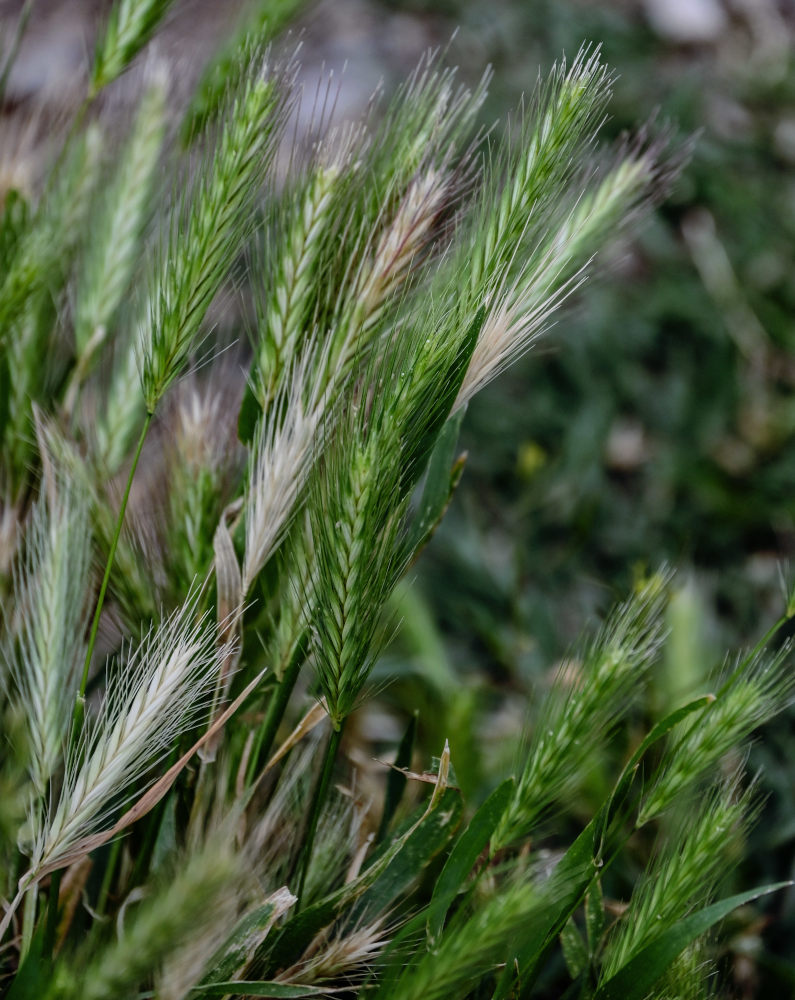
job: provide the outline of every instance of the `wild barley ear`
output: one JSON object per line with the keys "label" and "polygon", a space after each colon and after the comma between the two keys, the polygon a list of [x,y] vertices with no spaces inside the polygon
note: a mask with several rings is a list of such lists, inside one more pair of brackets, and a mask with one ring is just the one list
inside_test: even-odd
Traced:
{"label": "wild barley ear", "polygon": [[688,793],[704,775],[712,771],[730,750],[746,743],[756,729],[786,707],[791,701],[795,692],[795,682],[790,665],[792,643],[787,640],[775,654],[756,651],[741,660],[717,691],[713,700],[685,726],[682,732],[672,736],[661,761],[660,766],[645,795],[639,811],[637,823],[639,827],[665,812],[680,795]]}
{"label": "wild barley ear", "polygon": [[[167,72],[163,66],[152,66],[148,82],[127,140],[119,154],[118,166],[106,189],[98,210],[92,214],[91,237],[87,244],[82,268],[79,274],[75,294],[74,332],[77,351],[77,370],[81,378],[87,373],[95,355],[105,338],[140,259],[142,234],[153,209],[155,171],[160,161],[165,127]],[[74,407],[67,405],[67,413]]]}
{"label": "wild barley ear", "polygon": [[753,789],[743,791],[736,776],[713,789],[709,795],[695,800],[689,795],[679,800],[679,813],[661,834],[662,845],[650,868],[634,890],[629,905],[608,940],[600,975],[606,982],[647,944],[699,904],[705,903],[741,853],[743,840],[758,807],[753,805]]}
{"label": "wild barley ear", "polygon": [[290,967],[278,973],[275,981],[284,985],[296,984],[320,986],[325,983],[332,984],[341,980],[357,984],[365,980],[366,976],[390,942],[391,932],[388,926],[388,917],[385,915],[369,922],[341,928],[330,936],[328,929],[321,931],[308,947],[305,955]]}
{"label": "wild barley ear", "polygon": [[65,278],[68,263],[83,234],[87,211],[100,173],[103,142],[98,126],[89,126],[83,133],[69,139],[55,170],[50,185],[35,209],[24,222],[7,251],[7,266],[0,280],[0,345],[14,344],[9,334],[22,326],[32,302],[35,310],[38,298],[44,291],[55,292]]}
{"label": "wild barley ear", "polygon": [[84,648],[91,546],[87,495],[63,471],[52,484],[53,489],[43,492],[30,515],[25,534],[25,553],[19,557],[14,574],[14,618],[7,622],[0,653],[15,683],[15,700],[23,707],[28,727],[28,768],[37,798],[44,800],[50,779],[59,770],[68,741],[70,720]]}
{"label": "wild barley ear", "polygon": [[161,447],[154,476],[138,481],[147,485],[148,501],[131,504],[129,521],[137,525],[154,524],[157,551],[147,560],[150,564],[156,560],[163,572],[163,593],[169,607],[176,605],[196,580],[204,580],[212,566],[214,557],[214,537],[219,521],[228,505],[240,505],[235,499],[246,457],[234,434],[234,418],[240,394],[239,373],[231,364],[216,364],[200,376],[188,376],[175,386],[164,406],[160,425]]}
{"label": "wild barley ear", "polygon": [[554,898],[566,891],[566,881],[554,874],[545,882],[532,872],[517,870],[487,897],[478,899],[475,907],[462,906],[451,920],[433,950],[414,951],[405,964],[405,971],[393,982],[387,981],[374,992],[378,1000],[413,1000],[418,997],[434,1000],[464,1000],[481,981],[502,971],[509,976],[514,971],[516,955],[528,939],[535,936],[546,909],[554,905]]}
{"label": "wild barley ear", "polygon": [[381,369],[363,387],[364,397],[355,403],[349,416],[337,427],[335,439],[319,470],[309,507],[316,565],[312,580],[315,603],[307,621],[314,638],[314,660],[321,689],[326,698],[330,715],[336,728],[353,709],[373,664],[373,645],[381,609],[405,567],[406,555],[402,543],[408,496],[400,492],[401,457],[400,428],[389,419],[390,373]]}
{"label": "wild barley ear", "polygon": [[618,722],[634,697],[639,694],[645,678],[660,650],[663,633],[662,615],[666,598],[666,579],[653,578],[640,593],[616,609],[580,659],[572,658],[561,667],[553,689],[541,703],[529,740],[524,765],[517,782],[514,800],[504,814],[492,838],[492,852],[529,833],[540,818],[560,796],[565,796],[581,777],[597,740]]}
{"label": "wild barley ear", "polygon": [[280,199],[271,225],[255,248],[254,268],[258,278],[254,285],[257,327],[250,378],[240,415],[239,430],[242,441],[251,441],[260,415],[267,414],[283,387],[296,357],[302,356],[317,316],[319,299],[323,294],[319,276],[324,257],[340,248],[331,246],[334,235],[338,233],[341,217],[338,203],[356,170],[354,161],[362,141],[363,130],[353,128],[338,134],[334,133],[319,144],[312,162],[302,175],[301,167],[297,164],[289,181],[292,193]]}
{"label": "wild barley ear", "polygon": [[[72,1000],[105,1000],[110,996],[132,995],[166,967],[166,976],[160,983],[168,990],[185,981],[189,988],[200,978],[203,970],[202,960],[207,961],[213,947],[233,925],[239,900],[239,888],[243,878],[241,857],[235,855],[230,844],[210,842],[205,848],[188,856],[183,865],[176,868],[170,878],[163,877],[126,902],[115,936],[108,942],[98,940],[99,935],[93,935],[71,960],[59,963],[52,991],[46,995]],[[196,955],[191,946],[197,940],[211,946],[203,955]],[[188,968],[183,963],[192,954],[193,961]],[[183,996],[182,991],[170,995]]]}
{"label": "wild barley ear", "polygon": [[59,870],[85,852],[80,843],[106,825],[118,805],[141,793],[141,781],[183,733],[192,727],[206,710],[214,684],[219,661],[213,630],[208,627],[207,618],[195,620],[197,596],[194,592],[184,605],[157,629],[150,630],[137,648],[131,651],[123,667],[110,674],[100,713],[69,749],[60,796],[34,834],[28,879],[39,879],[45,872]]}
{"label": "wild barley ear", "polygon": [[224,112],[227,95],[238,87],[253,69],[252,62],[260,45],[271,42],[299,9],[305,0],[253,0],[243,10],[233,31],[205,67],[180,127],[180,135],[184,146],[188,146],[199,138]]}
{"label": "wild barley ear", "polygon": [[273,412],[259,421],[253,444],[245,507],[245,556],[242,575],[243,595],[248,594],[254,581],[273,552],[283,539],[294,515],[313,464],[323,452],[325,432],[332,421],[332,411],[326,399],[307,391],[307,378],[312,362],[312,350],[295,362],[274,404]]}
{"label": "wild barley ear", "polygon": [[172,4],[173,0],[116,0],[110,12],[104,35],[98,41],[90,85],[90,95],[94,96],[123,72],[150,39]]}
{"label": "wild barley ear", "polygon": [[255,226],[257,200],[285,113],[285,73],[273,69],[260,49],[251,71],[230,96],[215,147],[202,164],[173,211],[160,250],[158,265],[149,290],[148,313],[139,332],[141,380],[147,411],[152,414],[169,385],[176,378],[196,342],[205,313],[238,254],[243,250]]}

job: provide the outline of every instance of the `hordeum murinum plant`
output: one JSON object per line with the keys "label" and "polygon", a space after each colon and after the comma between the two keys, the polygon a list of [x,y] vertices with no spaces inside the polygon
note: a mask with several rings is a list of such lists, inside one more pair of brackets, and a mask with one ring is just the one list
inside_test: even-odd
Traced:
{"label": "hordeum murinum plant", "polygon": [[[753,892],[719,901],[723,874],[739,858],[759,801],[743,774],[743,748],[755,730],[790,701],[787,649],[761,645],[663,719],[650,718],[642,693],[665,645],[670,575],[652,575],[561,668],[552,687],[530,698],[512,775],[489,774],[484,753],[479,793],[464,802],[454,765],[461,734],[453,730],[431,763],[412,717],[391,769],[357,773],[371,757],[356,719],[369,717],[390,660],[372,671],[396,628],[393,594],[450,504],[464,464],[455,444],[470,399],[543,334],[552,313],[580,287],[614,229],[664,193],[684,157],[644,130],[612,151],[598,147],[613,77],[594,46],[558,63],[517,112],[503,141],[478,124],[490,76],[472,90],[430,56],[390,101],[374,101],[364,119],[317,128],[306,142],[293,138],[298,58],[270,38],[296,4],[256,4],[206,71],[190,106],[173,105],[169,64],[149,56],[138,75],[137,105],[123,115],[102,95],[140,53],[167,12],[168,2],[120,0],[101,36],[81,106],[54,141],[48,170],[28,188],[0,190],[0,688],[3,698],[0,752],[0,989],[15,997],[369,996],[402,1000],[561,995],[622,1000],[715,994],[706,932]],[[478,733],[499,706],[484,700]],[[584,785],[600,790],[571,809]]]}

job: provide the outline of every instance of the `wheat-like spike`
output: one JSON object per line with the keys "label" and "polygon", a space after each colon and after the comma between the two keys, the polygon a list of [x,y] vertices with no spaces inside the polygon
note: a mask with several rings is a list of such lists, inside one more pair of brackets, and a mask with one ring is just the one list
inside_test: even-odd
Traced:
{"label": "wheat-like spike", "polygon": [[91,544],[87,498],[77,485],[61,475],[53,489],[43,493],[33,510],[26,533],[26,552],[14,573],[16,617],[3,643],[2,655],[10,667],[24,710],[29,733],[29,769],[37,795],[44,797],[50,778],[59,766],[66,744],[76,685],[76,672],[83,657]]}
{"label": "wheat-like spike", "polygon": [[[564,59],[554,67],[546,83],[538,86],[521,135],[514,151],[508,153],[507,177],[501,177],[502,166],[499,162],[484,186],[482,214],[477,218],[474,245],[466,251],[469,261],[469,287],[477,299],[514,254],[516,244],[525,234],[529,218],[543,218],[554,203],[582,159],[581,154],[592,141],[602,121],[612,82],[611,74],[601,61],[598,48],[592,51],[584,47],[568,68]],[[501,186],[495,206],[494,200],[497,187]]]}
{"label": "wheat-like spike", "polygon": [[174,0],[117,0],[110,12],[104,35],[97,47],[90,88],[92,96],[119,76],[128,66],[149,40]]}
{"label": "wheat-like spike", "polygon": [[76,291],[75,332],[79,365],[85,367],[89,360],[84,358],[90,343],[93,354],[101,341],[97,331],[106,332],[127,288],[141,252],[141,236],[151,210],[153,182],[160,155],[164,133],[167,81],[164,70],[156,68],[142,99],[128,139],[120,153],[118,167],[99,209],[92,216],[91,236]]}
{"label": "wheat-like spike", "polygon": [[[171,603],[178,602],[194,580],[204,578],[213,559],[213,536],[224,506],[232,500],[243,466],[244,452],[236,440],[234,414],[239,404],[239,389],[232,366],[215,365],[205,380],[189,376],[177,385],[163,422],[169,434],[163,457],[167,474],[160,488],[155,486],[145,507],[134,507],[136,526],[148,521],[156,525],[154,559],[162,565],[166,592]],[[152,517],[151,508],[162,509],[162,517]]]}
{"label": "wheat-like spike", "polygon": [[67,262],[82,234],[87,212],[100,170],[103,145],[101,131],[94,124],[69,142],[51,188],[38,206],[32,219],[20,238],[5,272],[0,278],[0,344],[11,330],[19,328],[21,319],[25,318],[30,301],[46,288],[52,286],[54,276],[62,276]]}
{"label": "wheat-like spike", "polygon": [[238,88],[252,67],[251,63],[257,47],[272,40],[301,6],[302,0],[256,0],[241,9],[236,25],[204,69],[180,127],[180,134],[183,144],[188,146],[224,113],[229,92]]}
{"label": "wheat-like spike", "polygon": [[546,907],[553,906],[557,894],[565,893],[569,885],[554,873],[546,883],[534,880],[531,873],[521,872],[508,884],[485,900],[480,898],[473,913],[462,909],[445,929],[441,941],[434,949],[413,954],[397,982],[377,991],[378,1000],[465,1000],[485,976],[496,973],[520,950],[524,936]]}
{"label": "wheat-like spike", "polygon": [[389,943],[390,935],[386,927],[387,917],[384,915],[364,925],[342,930],[330,938],[327,930],[322,931],[311,943],[301,959],[277,975],[277,981],[283,983],[317,984],[360,975],[377,960],[378,956]]}
{"label": "wheat-like spike", "polygon": [[731,750],[747,741],[756,729],[786,707],[795,692],[795,680],[789,665],[792,644],[788,642],[773,656],[759,653],[742,662],[732,677],[718,692],[714,700],[672,739],[664,755],[655,778],[644,798],[638,816],[637,825],[641,826],[666,811],[677,798],[691,788]]}
{"label": "wheat-like spike", "polygon": [[617,227],[635,213],[640,205],[663,189],[670,168],[661,157],[660,142],[644,146],[642,137],[635,150],[621,148],[616,162],[601,181],[585,188],[562,222],[552,222],[516,275],[510,275],[514,258],[507,262],[506,279],[485,295],[490,307],[455,404],[456,410],[465,405],[476,393],[524,354],[547,324],[549,318],[585,279],[589,266],[598,253],[610,240]]}
{"label": "wheat-like spike", "polygon": [[317,291],[314,280],[326,230],[335,217],[333,210],[336,183],[340,175],[340,166],[334,162],[325,165],[320,164],[313,173],[284,235],[284,246],[274,254],[279,266],[268,292],[268,298],[261,308],[259,342],[256,349],[257,359],[254,374],[254,392],[262,409],[265,413],[279,390],[285,370],[301,345]]}
{"label": "wheat-like spike", "polygon": [[430,168],[412,181],[391,222],[379,238],[370,265],[359,276],[354,309],[364,330],[376,321],[385,301],[406,278],[410,268],[416,262],[432,232],[435,220],[449,202],[450,179],[437,169]]}
{"label": "wheat-like spike", "polygon": [[665,580],[655,576],[638,595],[621,606],[612,614],[587,652],[573,682],[570,671],[561,673],[558,682],[542,704],[533,732],[525,764],[517,783],[515,796],[494,832],[491,845],[493,851],[530,832],[534,823],[555,800],[565,795],[586,765],[598,735],[616,723],[626,708],[630,696],[637,692],[659,650],[662,636],[661,617],[665,602]]}
{"label": "wheat-like spike", "polygon": [[436,221],[455,199],[455,185],[452,177],[446,172],[430,168],[410,182],[390,221],[379,220],[370,241],[374,244],[354,277],[352,289],[344,304],[344,310],[332,332],[329,350],[324,360],[328,384],[338,388],[349,374],[364,365],[369,352],[377,340],[378,327],[390,304],[394,303],[419,276],[419,264],[436,233]]}
{"label": "wheat-like spike", "polygon": [[179,372],[194,343],[205,314],[228,271],[252,232],[256,200],[267,165],[274,152],[276,135],[283,115],[283,103],[277,79],[266,77],[263,60],[258,71],[251,74],[231,100],[221,136],[211,158],[204,165],[190,192],[190,200],[176,211],[164,248],[156,282],[151,290],[147,320],[140,331],[141,379],[147,409],[151,414],[165,391]]}
{"label": "wheat-like spike", "polygon": [[722,785],[706,798],[693,817],[694,802],[687,803],[678,822],[668,832],[665,844],[647,874],[633,892],[631,901],[609,942],[601,971],[602,979],[608,980],[648,943],[685,915],[698,903],[703,903],[737,857],[743,837],[751,823],[750,792],[741,794],[735,779]]}
{"label": "wheat-like spike", "polygon": [[119,672],[111,676],[100,715],[81,740],[81,746],[70,751],[59,801],[34,835],[32,858],[28,879],[35,879],[43,869],[53,870],[71,863],[73,845],[105,825],[113,808],[132,794],[132,789],[187,728],[191,727],[203,710],[216,679],[219,657],[214,634],[204,619],[196,621],[196,598],[195,594],[156,630],[150,630]]}
{"label": "wheat-like spike", "polygon": [[246,496],[246,546],[242,577],[243,595],[247,593],[266,561],[283,539],[293,516],[314,460],[322,451],[325,429],[330,419],[327,404],[310,393],[309,399],[304,398],[306,378],[312,351],[294,367],[291,379],[285,383],[270,418],[259,421],[255,438]]}
{"label": "wheat-like spike", "polygon": [[[375,411],[369,415],[374,424],[359,426],[345,425],[323,471],[310,511],[315,549],[315,571],[312,590],[315,603],[308,605],[308,622],[314,637],[315,662],[319,682],[335,727],[351,712],[372,666],[372,645],[382,608],[404,568],[406,555],[401,546],[403,518],[408,498],[400,493],[400,452],[395,450],[394,427],[377,427]],[[384,381],[380,389],[387,397],[390,390]]]}

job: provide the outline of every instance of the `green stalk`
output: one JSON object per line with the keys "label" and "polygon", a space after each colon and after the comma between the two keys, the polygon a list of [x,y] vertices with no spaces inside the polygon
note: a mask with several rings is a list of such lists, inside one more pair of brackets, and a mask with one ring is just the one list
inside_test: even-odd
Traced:
{"label": "green stalk", "polygon": [[82,711],[82,705],[87,684],[90,665],[96,641],[100,618],[126,510],[133,481],[144,443],[154,414],[148,411],[142,429],[131,466],[117,519],[93,618],[82,674],[73,717],[73,731],[76,733]]}
{"label": "green stalk", "polygon": [[104,915],[106,905],[119,856],[122,841],[121,837],[116,837],[111,843],[103,878],[100,888],[96,905],[96,912],[100,915]]}
{"label": "green stalk", "polygon": [[266,764],[301,668],[306,656],[308,644],[308,633],[306,630],[299,638],[282,676],[271,696],[262,725],[257,732],[246,772],[246,784],[251,785],[259,769]]}
{"label": "green stalk", "polygon": [[297,864],[298,876],[297,901],[297,910],[302,909],[303,901],[304,887],[310,863],[319,818],[323,808],[346,720],[342,719],[337,728],[333,728],[329,737],[322,769],[315,788],[306,833]]}
{"label": "green stalk", "polygon": [[60,890],[62,875],[62,870],[53,871],[51,876],[45,932],[43,944],[43,955],[46,961],[50,959],[54,948],[58,919]]}
{"label": "green stalk", "polygon": [[20,961],[22,961],[28,953],[32,942],[33,932],[36,916],[38,888],[35,884],[28,887],[24,898],[22,936],[20,951]]}

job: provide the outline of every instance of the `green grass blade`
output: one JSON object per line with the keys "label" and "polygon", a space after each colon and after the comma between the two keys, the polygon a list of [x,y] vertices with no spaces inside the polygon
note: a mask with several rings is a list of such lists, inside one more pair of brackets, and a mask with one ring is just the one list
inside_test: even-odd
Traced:
{"label": "green grass blade", "polygon": [[643,1000],[657,981],[685,948],[736,908],[762,896],[792,885],[792,882],[780,882],[729,897],[681,920],[640,952],[617,973],[597,989],[594,1000]]}
{"label": "green grass blade", "polygon": [[514,792],[514,778],[508,778],[497,787],[480,807],[454,846],[436,883],[427,919],[428,938],[432,944],[441,934],[448,911],[465,880],[481,854],[487,847],[492,834]]}

